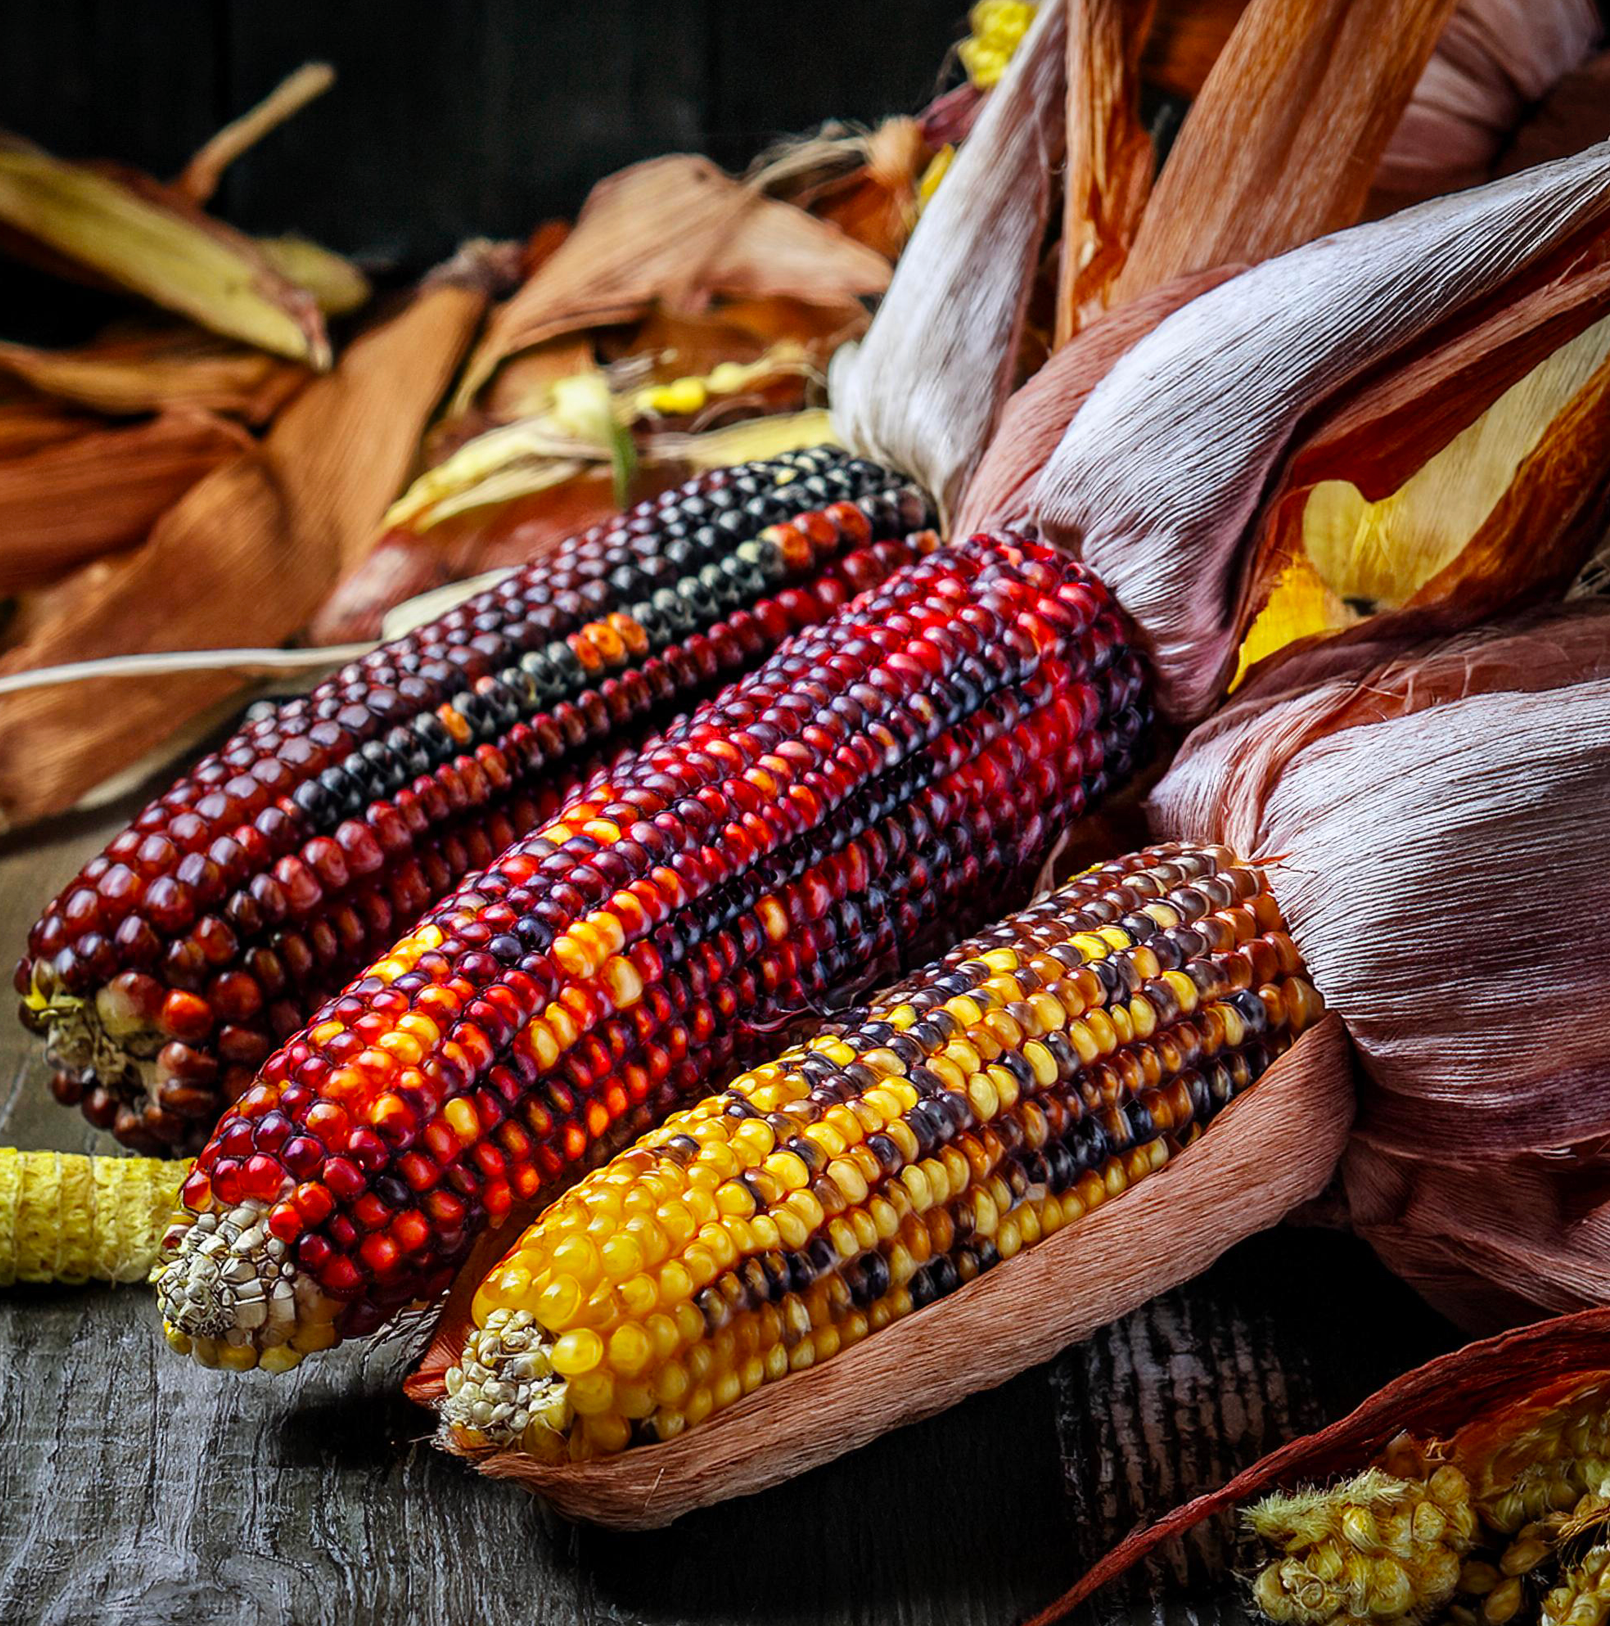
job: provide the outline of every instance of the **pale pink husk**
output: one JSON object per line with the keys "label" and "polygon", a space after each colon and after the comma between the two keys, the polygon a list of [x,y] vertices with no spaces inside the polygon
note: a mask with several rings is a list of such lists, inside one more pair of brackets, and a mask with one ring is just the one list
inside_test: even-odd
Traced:
{"label": "pale pink husk", "polygon": [[1220,840],[1265,862],[1272,889],[1328,1007],[1345,1020],[1361,1063],[1360,1110],[1343,1169],[1354,1226],[1441,1308],[1472,1325],[1610,1301],[1610,933],[1610,604],[1591,602],[1402,649],[1404,628],[1424,630],[1415,616],[1293,652],[1189,738],[1147,807],[1158,836]]}

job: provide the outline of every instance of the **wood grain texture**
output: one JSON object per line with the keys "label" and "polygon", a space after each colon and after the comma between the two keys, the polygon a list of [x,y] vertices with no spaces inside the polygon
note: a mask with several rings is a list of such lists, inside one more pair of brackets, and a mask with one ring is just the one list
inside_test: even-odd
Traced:
{"label": "wood grain texture", "polygon": [[[516,1487],[488,1482],[426,1444],[431,1419],[399,1395],[406,1345],[338,1351],[281,1380],[206,1372],[167,1353],[144,1289],[26,1290],[0,1294],[0,1622],[65,1626],[273,1626],[314,1621],[609,1626],[613,1622],[861,1626],[1012,1626],[1053,1598],[1141,1518],[1214,1485],[1285,1438],[1342,1415],[1375,1386],[1457,1339],[1347,1237],[1290,1230],[1245,1242],[1205,1275],[1039,1368],[780,1487],[685,1519],[666,1531],[620,1534],[568,1525]],[[1075,1617],[1083,1623],[1241,1623],[1222,1522],[1144,1568]],[[38,906],[135,808],[133,796],[97,814],[62,819],[29,842],[0,842],[0,950],[10,957]],[[0,1144],[112,1149],[49,1097],[35,1041],[0,1011]]]}

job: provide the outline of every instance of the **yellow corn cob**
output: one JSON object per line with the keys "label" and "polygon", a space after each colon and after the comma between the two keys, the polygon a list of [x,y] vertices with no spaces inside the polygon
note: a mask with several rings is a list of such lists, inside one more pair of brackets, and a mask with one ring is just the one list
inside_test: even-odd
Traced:
{"label": "yellow corn cob", "polygon": [[1457,1469],[1446,1465],[1424,1478],[1402,1479],[1373,1468],[1333,1488],[1271,1495],[1245,1512],[1248,1526],[1283,1554],[1263,1569],[1253,1586],[1253,1602],[1270,1620],[1304,1626],[1348,1626],[1377,1621],[1424,1620],[1452,1600],[1461,1577],[1461,1558],[1470,1548],[1478,1526],[1467,1480]]}
{"label": "yellow corn cob", "polygon": [[0,1147],[0,1284],[57,1282],[75,1284],[93,1279],[114,1282],[142,1282],[154,1266],[180,1184],[189,1169],[188,1161],[29,1152]]}
{"label": "yellow corn cob", "polygon": [[958,56],[972,84],[977,90],[988,91],[997,83],[1033,21],[1036,8],[1029,0],[980,0],[969,13],[970,34],[958,47]]}
{"label": "yellow corn cob", "polygon": [[868,1013],[744,1075],[725,1091],[674,1117],[550,1207],[479,1287],[461,1366],[448,1373],[445,1419],[468,1443],[516,1444],[545,1459],[578,1459],[676,1435],[765,1383],[828,1358],[1073,1221],[1165,1163],[1321,1011],[1261,875],[1225,850],[1168,846],[1095,869],[886,994]]}

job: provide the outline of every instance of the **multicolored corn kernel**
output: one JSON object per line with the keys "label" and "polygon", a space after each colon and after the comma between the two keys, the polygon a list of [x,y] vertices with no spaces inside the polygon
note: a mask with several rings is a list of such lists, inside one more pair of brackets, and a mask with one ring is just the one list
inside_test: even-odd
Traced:
{"label": "multicolored corn kernel", "polygon": [[675,1437],[765,1384],[820,1362],[944,1296],[1123,1192],[1199,1137],[1222,1106],[1252,1083],[1322,1010],[1260,872],[1223,849],[1166,846],[1100,867],[972,940],[939,965],[881,997],[850,1027],[813,1038],[668,1121],[550,1205],[479,1285],[462,1360],[448,1375],[443,1422],[469,1444],[514,1446],[545,1460],[576,1460]]}
{"label": "multicolored corn kernel", "polygon": [[[764,1052],[772,1027],[947,942],[1033,878],[1060,829],[1130,768],[1148,719],[1141,671],[1109,597],[1078,563],[1033,543],[981,537],[908,566],[827,622],[796,635],[761,667],[592,781],[560,814],[446,899],[269,1061],[200,1155],[158,1288],[173,1341],[228,1364],[288,1364],[313,1341],[369,1332],[405,1304],[439,1294],[479,1230],[696,1095],[743,1057]],[[247,1281],[295,1296],[291,1321],[242,1319],[235,1289]]]}
{"label": "multicolored corn kernel", "polygon": [[1247,1527],[1282,1554],[1260,1571],[1252,1586],[1252,1601],[1268,1620],[1302,1626],[1363,1626],[1367,1622],[1425,1620],[1452,1601],[1460,1584],[1463,1559],[1476,1539],[1478,1523],[1465,1476],[1449,1464],[1420,1477],[1406,1480],[1374,1468],[1333,1487],[1269,1495],[1244,1513]]}
{"label": "multicolored corn kernel", "polygon": [[460,880],[552,815],[602,759],[760,660],[788,634],[821,619],[922,550],[911,537],[931,521],[918,491],[876,466],[827,449],[708,475],[568,542],[555,555],[344,669],[306,697],[269,708],[138,817],[55,901],[34,928],[16,978],[25,1020],[45,1034],[59,1097],[136,1149],[195,1148],[275,1047],[301,1028],[311,1011]]}

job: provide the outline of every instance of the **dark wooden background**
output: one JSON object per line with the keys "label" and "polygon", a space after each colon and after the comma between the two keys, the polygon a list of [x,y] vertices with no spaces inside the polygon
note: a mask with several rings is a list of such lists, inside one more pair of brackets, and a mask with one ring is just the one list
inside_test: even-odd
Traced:
{"label": "dark wooden background", "polygon": [[[1456,1339],[1352,1240],[1295,1230],[1254,1239],[1204,1276],[1044,1367],[786,1486],[647,1536],[575,1529],[428,1447],[428,1419],[397,1393],[404,1347],[343,1351],[281,1381],[205,1372],[165,1351],[149,1294],[139,1289],[31,1290],[0,1296],[0,1623],[277,1626],[285,1622],[778,1623],[884,1626],[1006,1626],[1042,1606],[1141,1517],[1215,1484],[1283,1439],[1341,1415],[1378,1384]],[[546,216],[574,211],[594,179],[626,162],[674,148],[699,148],[736,167],[775,136],[836,115],[866,120],[918,106],[934,91],[965,11],[961,0],[820,0],[788,6],[725,0],[275,0],[8,0],[0,9],[0,123],[69,156],[113,156],[170,175],[209,134],[305,59],[335,62],[339,86],[231,171],[218,207],[250,230],[299,230],[367,261],[417,270],[469,235],[521,235]],[[1096,1602],[1083,1622],[1224,1626],[1243,1620],[1233,1570],[1251,1562],[1224,1521]],[[44,835],[0,842],[0,957],[7,966],[38,906],[133,810],[134,797],[100,813],[57,820]],[[49,1100],[35,1043],[0,1009],[0,1143],[85,1150],[95,1137]],[[0,333],[50,316],[0,293]]]}
{"label": "dark wooden background", "polygon": [[673,150],[702,150],[737,168],[774,138],[836,117],[874,122],[887,113],[916,111],[939,87],[952,43],[965,31],[966,0],[813,0],[807,5],[721,0],[173,0],[8,0],[0,9],[0,123],[68,157],[115,157],[169,176],[220,125],[244,110],[304,60],[327,59],[338,69],[338,85],[231,169],[217,204],[224,216],[256,232],[299,230],[357,257],[418,267],[441,257],[466,236],[522,236],[544,217],[573,213],[594,181],[625,163]]}

